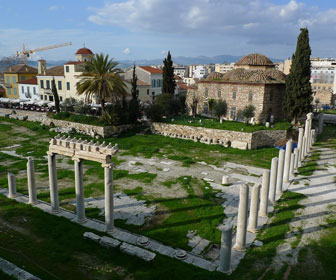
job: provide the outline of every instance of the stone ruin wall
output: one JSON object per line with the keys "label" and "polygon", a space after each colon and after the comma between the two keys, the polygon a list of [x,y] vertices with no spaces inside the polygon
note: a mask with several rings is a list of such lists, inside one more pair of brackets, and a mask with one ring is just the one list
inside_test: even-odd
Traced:
{"label": "stone ruin wall", "polygon": [[208,144],[218,144],[226,147],[230,147],[242,149],[253,149],[263,147],[268,147],[272,146],[280,139],[286,138],[287,134],[285,130],[265,130],[254,132],[245,132],[225,130],[205,128],[162,123],[152,123],[151,129],[154,134],[158,134],[175,138],[185,139]]}

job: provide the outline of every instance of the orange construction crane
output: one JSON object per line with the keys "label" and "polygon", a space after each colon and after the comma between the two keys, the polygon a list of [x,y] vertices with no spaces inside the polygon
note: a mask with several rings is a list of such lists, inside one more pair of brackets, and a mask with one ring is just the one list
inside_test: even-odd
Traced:
{"label": "orange construction crane", "polygon": [[25,49],[25,45],[23,43],[22,51],[18,51],[16,52],[16,56],[19,57],[21,56],[24,63],[26,64],[27,62],[27,58],[31,56],[31,54],[35,53],[36,52],[52,49],[61,47],[66,46],[72,45],[72,42],[68,42],[66,43],[49,46],[47,46],[39,48],[28,50]]}

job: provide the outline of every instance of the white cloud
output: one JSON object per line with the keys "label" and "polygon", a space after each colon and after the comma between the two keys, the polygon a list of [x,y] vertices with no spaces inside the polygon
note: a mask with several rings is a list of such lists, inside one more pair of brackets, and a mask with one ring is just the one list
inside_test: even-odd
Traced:
{"label": "white cloud", "polygon": [[58,9],[59,8],[55,5],[53,5],[49,7],[48,10],[53,11]]}
{"label": "white cloud", "polygon": [[335,35],[336,10],[331,9],[323,11],[315,7],[305,4],[303,0],[289,0],[284,4],[276,4],[271,0],[156,0],[125,0],[121,2],[107,1],[103,8],[89,8],[92,13],[89,17],[89,21],[101,25],[108,25],[119,26],[137,32],[145,31],[155,33],[178,35],[183,34],[190,37],[197,36],[201,41],[214,34],[222,37],[233,36],[254,44],[288,44],[296,39],[300,27],[309,26],[312,33],[316,32],[320,36],[331,34]]}
{"label": "white cloud", "polygon": [[131,52],[130,48],[125,48],[123,51],[124,54],[129,55]]}

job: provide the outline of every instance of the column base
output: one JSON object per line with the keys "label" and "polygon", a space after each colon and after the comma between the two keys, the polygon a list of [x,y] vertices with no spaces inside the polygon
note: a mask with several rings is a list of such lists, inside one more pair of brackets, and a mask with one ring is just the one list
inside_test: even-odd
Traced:
{"label": "column base", "polygon": [[88,221],[87,218],[83,218],[85,219],[83,219],[78,220],[77,218],[77,223],[82,224],[87,222]]}
{"label": "column base", "polygon": [[108,233],[113,233],[117,230],[114,228],[112,229],[105,229],[105,232]]}
{"label": "column base", "polygon": [[34,201],[32,202],[27,203],[31,205],[36,205],[40,203],[38,201]]}
{"label": "column base", "polygon": [[256,228],[248,228],[247,231],[253,233],[257,233],[259,230]]}
{"label": "column base", "polygon": [[52,208],[51,213],[54,214],[58,214],[62,211],[58,209],[59,210],[53,210]]}
{"label": "column base", "polygon": [[17,195],[9,195],[7,196],[9,199],[13,199],[17,197]]}
{"label": "column base", "polygon": [[232,269],[230,268],[229,270],[225,271],[218,268],[218,271],[225,274],[230,275],[232,274]]}
{"label": "column base", "polygon": [[242,247],[241,247],[236,244],[237,245],[234,245],[233,249],[237,251],[242,252],[246,251],[246,248]]}

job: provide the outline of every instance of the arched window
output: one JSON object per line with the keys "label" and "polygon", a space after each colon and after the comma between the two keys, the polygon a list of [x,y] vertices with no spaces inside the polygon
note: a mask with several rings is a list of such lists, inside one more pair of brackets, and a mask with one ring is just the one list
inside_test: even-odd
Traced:
{"label": "arched window", "polygon": [[235,101],[236,97],[236,91],[233,91],[232,99],[234,99]]}
{"label": "arched window", "polygon": [[221,89],[219,89],[218,92],[218,98],[219,98],[223,97],[221,95]]}
{"label": "arched window", "polygon": [[208,97],[208,88],[206,88],[205,91],[205,97]]}
{"label": "arched window", "polygon": [[248,101],[250,101],[250,103],[253,99],[253,94],[251,90],[249,93]]}

